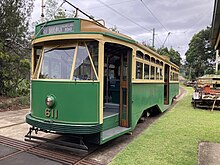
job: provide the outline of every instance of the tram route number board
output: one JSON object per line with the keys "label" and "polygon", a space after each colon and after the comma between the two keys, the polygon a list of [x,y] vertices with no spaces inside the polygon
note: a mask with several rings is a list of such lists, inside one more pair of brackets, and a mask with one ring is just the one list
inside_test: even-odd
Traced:
{"label": "tram route number board", "polygon": [[74,22],[67,22],[69,23],[58,24],[54,25],[44,26],[41,31],[41,35],[46,35],[51,34],[62,33],[73,32],[74,30]]}

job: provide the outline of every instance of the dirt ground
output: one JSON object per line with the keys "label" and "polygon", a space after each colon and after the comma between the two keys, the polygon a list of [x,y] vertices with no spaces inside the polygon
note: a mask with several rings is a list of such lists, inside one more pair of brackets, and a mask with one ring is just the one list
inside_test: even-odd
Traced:
{"label": "dirt ground", "polygon": [[17,102],[17,99],[19,98],[11,98],[0,96],[0,112],[9,111],[24,109],[29,108],[29,106],[27,105],[23,105]]}

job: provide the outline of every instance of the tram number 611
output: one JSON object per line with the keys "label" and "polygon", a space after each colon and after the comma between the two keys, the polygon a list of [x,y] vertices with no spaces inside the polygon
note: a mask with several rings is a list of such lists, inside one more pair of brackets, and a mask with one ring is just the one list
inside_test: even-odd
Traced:
{"label": "tram number 611", "polygon": [[45,116],[49,118],[50,117],[51,117],[55,119],[59,118],[58,117],[58,109],[52,109],[46,108],[45,111]]}

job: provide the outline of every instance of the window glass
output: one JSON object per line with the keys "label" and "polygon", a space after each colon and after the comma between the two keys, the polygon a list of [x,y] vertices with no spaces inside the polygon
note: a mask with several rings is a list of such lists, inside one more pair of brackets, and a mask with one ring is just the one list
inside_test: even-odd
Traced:
{"label": "window glass", "polygon": [[153,66],[151,66],[151,78],[152,80],[155,79],[155,67]]}
{"label": "window glass", "polygon": [[143,64],[139,62],[136,62],[136,79],[142,79],[143,68]]}
{"label": "window glass", "polygon": [[156,68],[156,79],[159,80],[160,72],[160,70],[157,66]]}
{"label": "window glass", "polygon": [[40,74],[39,78],[44,79],[69,79],[72,67],[73,58],[75,50],[75,48],[56,48],[54,49],[45,49],[44,53],[43,62],[41,67]]}
{"label": "window glass", "polygon": [[90,41],[86,42],[86,45],[88,49],[93,62],[94,66],[96,70],[97,75],[98,73],[98,53],[99,55],[98,50],[99,50],[98,46],[98,42],[96,41]]}
{"label": "window glass", "polygon": [[160,70],[160,80],[163,80],[163,73],[161,67]]}
{"label": "window glass", "polygon": [[149,79],[149,65],[148,64],[144,64],[144,79]]}
{"label": "window glass", "polygon": [[82,45],[78,46],[78,51],[76,56],[76,60],[74,72],[73,80],[97,80],[97,79],[94,73],[93,67],[92,67],[88,52],[85,46],[86,45],[80,44]]}
{"label": "window glass", "polygon": [[145,55],[145,60],[150,61],[150,56],[146,54]]}
{"label": "window glass", "polygon": [[155,63],[155,58],[151,57],[151,62],[154,63]]}
{"label": "window glass", "polygon": [[178,81],[178,74],[174,74],[174,81]]}
{"label": "window glass", "polygon": [[143,59],[143,53],[139,51],[136,52],[136,57]]}
{"label": "window glass", "polygon": [[170,80],[173,81],[173,74],[175,73],[171,72],[170,76]]}
{"label": "window glass", "polygon": [[39,59],[42,52],[42,47],[35,47],[34,50],[34,55],[33,59],[34,57],[33,62],[33,72],[35,72]]}

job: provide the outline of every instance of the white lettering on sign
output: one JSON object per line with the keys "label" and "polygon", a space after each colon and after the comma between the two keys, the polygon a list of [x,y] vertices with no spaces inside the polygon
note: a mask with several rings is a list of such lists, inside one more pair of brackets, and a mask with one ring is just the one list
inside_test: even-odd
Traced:
{"label": "white lettering on sign", "polygon": [[68,23],[66,23],[54,25],[47,26],[42,28],[41,33],[41,35],[51,34],[62,33],[69,32],[73,32],[74,30],[74,23],[72,22]]}

